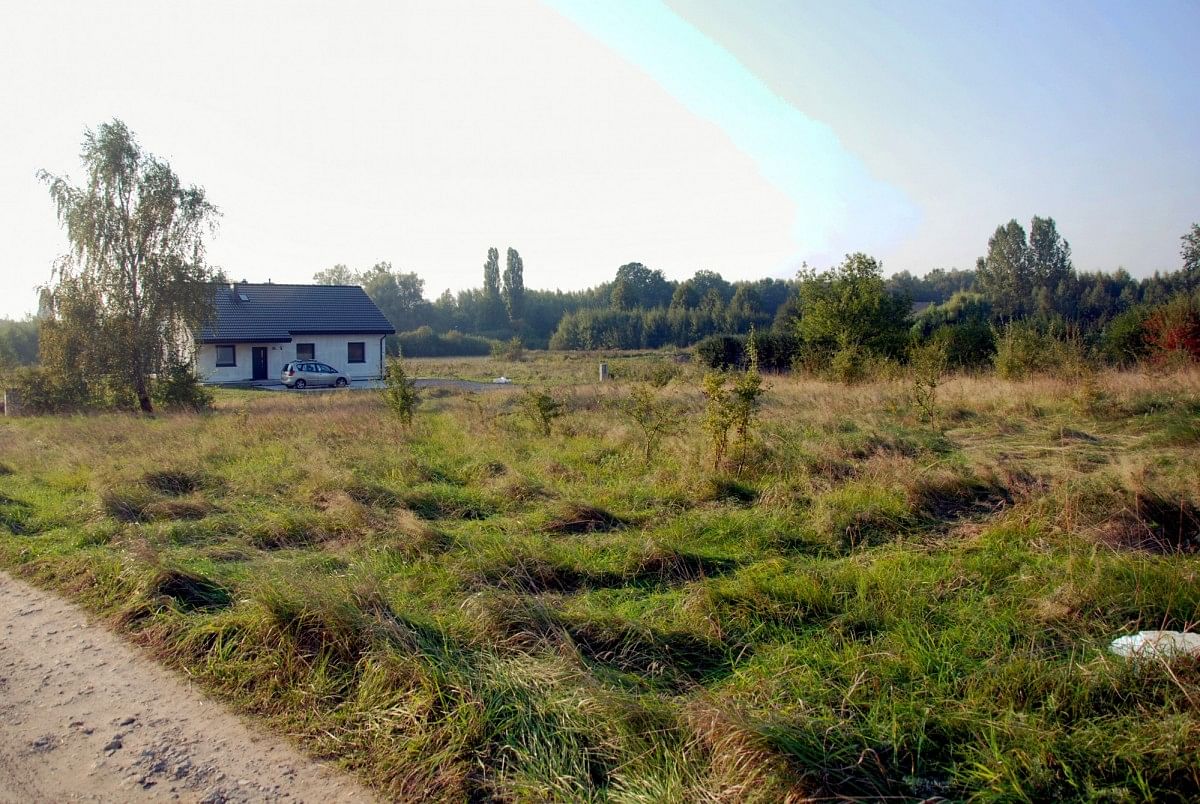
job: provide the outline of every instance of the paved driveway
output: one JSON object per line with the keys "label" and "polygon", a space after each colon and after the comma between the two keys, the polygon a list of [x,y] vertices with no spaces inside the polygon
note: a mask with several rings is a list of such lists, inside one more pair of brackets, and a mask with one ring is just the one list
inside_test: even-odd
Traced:
{"label": "paved driveway", "polygon": [[[511,389],[518,387],[515,383],[490,383],[455,379],[433,378],[414,378],[413,383],[416,388],[447,388],[464,391],[477,392]],[[379,390],[385,386],[382,380],[354,380],[348,390]],[[271,382],[254,385],[256,389],[272,391],[295,391],[278,382]],[[318,392],[333,390],[328,388],[311,387],[297,391],[301,393]]]}

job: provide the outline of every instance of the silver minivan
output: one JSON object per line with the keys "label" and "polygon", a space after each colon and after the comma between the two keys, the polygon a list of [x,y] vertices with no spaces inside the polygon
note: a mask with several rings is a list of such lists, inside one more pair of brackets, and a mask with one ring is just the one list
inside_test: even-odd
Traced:
{"label": "silver minivan", "polygon": [[282,370],[281,380],[287,388],[303,389],[312,386],[347,387],[350,382],[349,376],[324,363],[308,360],[299,360],[286,363]]}

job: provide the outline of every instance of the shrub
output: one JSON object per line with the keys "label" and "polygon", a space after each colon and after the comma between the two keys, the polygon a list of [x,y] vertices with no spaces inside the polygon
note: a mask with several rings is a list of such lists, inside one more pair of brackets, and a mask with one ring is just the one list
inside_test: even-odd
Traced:
{"label": "shrub", "polygon": [[491,354],[493,358],[516,362],[521,361],[524,356],[524,345],[522,341],[519,337],[514,336],[509,340],[505,342],[496,341],[491,344]]}
{"label": "shrub", "polygon": [[75,375],[64,376],[41,367],[19,367],[8,373],[7,387],[15,389],[19,393],[23,410],[27,413],[49,413],[80,409],[89,405],[91,401],[87,386],[81,376]]}
{"label": "shrub", "polygon": [[727,451],[730,431],[733,421],[732,405],[729,393],[725,386],[726,380],[725,375],[716,371],[707,372],[702,381],[702,392],[706,400],[705,412],[702,425],[710,440],[714,471],[719,469]]}
{"label": "shrub", "polygon": [[937,418],[937,390],[948,366],[949,359],[948,338],[943,336],[915,346],[911,349],[909,365],[911,382],[911,396],[923,419],[934,423]]}
{"label": "shrub", "polygon": [[912,328],[913,336],[922,340],[938,337],[945,340],[948,365],[955,368],[974,369],[990,365],[996,348],[994,334],[989,322],[991,315],[991,305],[985,297],[977,293],[957,292],[947,302],[927,308],[918,316]]}
{"label": "shrub", "polygon": [[1017,380],[1039,373],[1053,373],[1075,377],[1084,375],[1089,369],[1084,347],[1079,338],[1073,334],[1056,332],[1056,326],[1040,327],[1033,322],[1022,321],[1009,323],[995,335],[997,347],[994,361],[997,374],[1004,379]]}
{"label": "shrub", "polygon": [[1149,348],[1151,361],[1159,365],[1200,361],[1200,305],[1191,295],[1179,294],[1170,301],[1154,310],[1147,319],[1145,325],[1145,335]]}
{"label": "shrub", "polygon": [[1138,306],[1125,311],[1115,317],[1109,322],[1100,335],[1098,349],[1100,354],[1106,362],[1119,366],[1128,366],[1136,363],[1148,354],[1150,346],[1146,338],[1146,323],[1150,314],[1146,307]]}
{"label": "shrub", "polygon": [[834,379],[845,384],[855,384],[861,382],[871,376],[872,356],[867,349],[855,342],[846,342],[833,355],[829,363],[828,373]]}
{"label": "shrub", "polygon": [[400,359],[389,359],[384,378],[385,387],[383,392],[385,401],[392,413],[397,416],[404,426],[411,426],[414,412],[419,400],[419,396]]}
{"label": "shrub", "polygon": [[495,342],[483,337],[466,335],[453,329],[442,335],[436,334],[432,328],[427,325],[415,330],[388,337],[388,350],[390,354],[412,357],[483,356],[491,355]]}
{"label": "shrub", "polygon": [[762,396],[766,390],[759,372],[753,332],[748,342],[749,363],[747,369],[736,377],[731,387],[726,387],[727,375],[720,372],[709,372],[703,379],[702,390],[707,402],[702,426],[709,435],[713,457],[713,469],[718,471],[729,449],[730,429],[734,431],[738,448],[738,458],[736,470],[739,475],[744,466],[750,441],[752,440]]}
{"label": "shrub", "polygon": [[701,340],[693,349],[694,360],[701,365],[713,369],[743,368],[748,364],[747,343],[753,337],[758,355],[758,368],[774,371],[783,371],[791,368],[798,352],[798,340],[792,332],[756,332],[749,336],[733,335],[714,335]]}
{"label": "shrub", "polygon": [[562,415],[565,405],[551,394],[544,390],[529,389],[524,394],[521,404],[521,410],[525,417],[530,420],[537,430],[544,436],[550,436],[552,422]]}
{"label": "shrub", "polygon": [[739,365],[744,357],[745,345],[745,337],[733,335],[714,335],[703,339],[694,348],[693,353],[695,362],[710,369],[723,370]]}
{"label": "shrub", "polygon": [[183,363],[174,363],[155,379],[152,389],[153,400],[156,405],[169,409],[202,410],[211,408],[214,397],[212,391],[205,387],[190,365]]}
{"label": "shrub", "polygon": [[655,391],[667,383],[657,384],[653,382],[634,385],[631,389],[629,397],[619,404],[620,409],[632,420],[642,433],[643,455],[645,461],[649,463],[664,437],[678,430],[682,414],[678,406],[660,398]]}

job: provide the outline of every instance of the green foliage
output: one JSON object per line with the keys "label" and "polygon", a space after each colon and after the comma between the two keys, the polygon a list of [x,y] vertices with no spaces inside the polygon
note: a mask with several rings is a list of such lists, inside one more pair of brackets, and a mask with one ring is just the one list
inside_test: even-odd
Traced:
{"label": "green foliage", "polygon": [[176,350],[212,314],[211,273],[204,264],[204,235],[212,228],[217,213],[198,186],[184,186],[166,162],[144,151],[124,123],[117,119],[85,133],[82,157],[88,181],[83,186],[72,186],[67,179],[42,171],[38,176],[46,182],[71,246],[70,257],[58,263],[53,284],[42,291],[41,361],[54,373],[81,372],[84,382],[101,387],[88,395],[102,398],[123,387],[122,395],[133,395],[144,412],[153,409],[148,379],[150,373],[178,356]]}
{"label": "green foliage", "polygon": [[627,263],[618,269],[612,288],[610,298],[612,307],[620,310],[647,309],[666,306],[670,303],[673,290],[660,270],[652,270],[639,263]]}
{"label": "green foliage", "polygon": [[719,470],[725,458],[729,442],[729,431],[733,424],[733,404],[730,393],[726,387],[726,375],[718,371],[710,371],[705,374],[702,380],[701,390],[706,401],[702,424],[703,430],[707,433],[713,462],[712,467],[714,471]]}
{"label": "green foliage", "polygon": [[802,275],[800,286],[801,314],[795,325],[802,349],[809,354],[828,357],[837,352],[846,354],[842,361],[847,367],[866,364],[873,357],[899,357],[906,345],[911,303],[907,297],[894,295],[887,290],[880,263],[863,253],[849,254],[839,267],[820,274],[810,271]]}
{"label": "green foliage", "polygon": [[995,349],[994,333],[990,322],[991,306],[982,294],[965,292],[955,293],[946,303],[931,305],[918,315],[911,330],[913,337],[923,340],[935,337],[941,338],[947,349],[947,359],[950,366],[962,369],[976,369],[991,365]]}
{"label": "green foliage", "polygon": [[483,284],[478,312],[478,319],[475,323],[479,331],[487,333],[495,333],[507,327],[507,314],[502,295],[498,250],[494,247],[489,247],[483,270]]}
{"label": "green foliage", "polygon": [[830,359],[827,368],[818,366],[817,371],[841,383],[850,385],[862,382],[874,377],[878,358],[866,348],[857,342],[848,340],[841,343]]}
{"label": "green foliage", "polygon": [[390,411],[406,428],[411,425],[416,408],[419,403],[419,396],[415,387],[408,375],[402,360],[398,357],[388,359],[384,377],[383,397]]}
{"label": "green foliage", "polygon": [[1101,332],[1098,347],[1100,354],[1109,364],[1119,366],[1131,366],[1147,356],[1150,350],[1150,346],[1146,338],[1146,323],[1150,316],[1150,309],[1138,305],[1112,318]]}
{"label": "green foliage", "polygon": [[524,345],[522,341],[519,337],[515,336],[505,342],[493,342],[490,352],[493,358],[514,362],[518,362],[522,360],[524,356]]}
{"label": "green foliage", "polygon": [[34,319],[30,318],[23,320],[0,319],[0,370],[22,365],[30,365],[38,362],[38,322]]}
{"label": "green foliage", "polygon": [[388,338],[388,353],[396,355],[403,354],[409,357],[482,356],[492,354],[498,342],[477,336],[464,334],[455,330],[439,335],[428,325],[409,332],[402,332]]}
{"label": "green foliage", "polygon": [[679,431],[685,419],[685,412],[679,404],[664,398],[659,391],[670,381],[665,378],[661,381],[654,379],[647,382],[634,384],[630,389],[628,398],[621,401],[618,406],[640,431],[642,437],[643,457],[647,464],[652,462],[663,439],[667,436]]}
{"label": "green foliage", "polygon": [[541,435],[547,437],[551,434],[553,421],[565,414],[565,403],[558,399],[551,393],[543,389],[530,388],[525,391],[522,397],[520,407],[521,412]]}
{"label": "green foliage", "polygon": [[213,392],[204,385],[193,370],[191,365],[186,363],[172,363],[156,379],[152,387],[153,398],[156,405],[169,409],[200,411],[211,408],[214,398]]}
{"label": "green foliage", "polygon": [[1200,223],[1193,223],[1187,233],[1181,237],[1181,257],[1182,263],[1181,276],[1184,292],[1194,292],[1200,289]]}
{"label": "green foliage", "polygon": [[713,335],[704,339],[695,345],[693,353],[694,360],[700,365],[711,369],[724,370],[741,364],[745,355],[745,339],[734,335]]}
{"label": "green foliage", "polygon": [[1065,305],[1074,271],[1071,261],[1069,244],[1058,234],[1054,219],[1034,216],[1028,240],[1024,229],[1015,219],[999,227],[988,242],[988,254],[977,261],[978,286],[989,299],[999,320],[1010,320],[1037,313],[1047,315],[1066,312]]}
{"label": "green foliage", "polygon": [[1044,326],[1029,322],[1018,321],[1007,324],[995,334],[997,349],[994,361],[997,374],[1004,379],[1017,380],[1026,378],[1032,375],[1054,373],[1060,376],[1079,377],[1086,373],[1089,368],[1084,346],[1076,334],[1065,331],[1057,325]]}
{"label": "green foliage", "polygon": [[[909,357],[910,393],[914,404],[925,421],[936,423],[938,417],[937,390],[949,366],[949,350],[950,338],[946,335],[940,335],[926,342],[917,344],[910,348]],[[949,333],[946,328],[938,333]]]}
{"label": "green foliage", "polygon": [[710,336],[699,342],[693,349],[694,360],[702,366],[721,370],[736,367],[744,367],[748,362],[747,344],[750,337],[754,338],[760,368],[774,371],[784,371],[792,367],[798,351],[798,345],[794,334],[788,330],[778,331],[755,331],[753,336],[723,335]]}
{"label": "green foliage", "polygon": [[27,413],[53,413],[77,410],[91,406],[95,403],[88,386],[77,373],[54,371],[40,366],[24,366],[9,371],[4,387],[18,390],[23,408]]}
{"label": "green foliage", "polygon": [[516,249],[510,247],[507,251],[506,267],[502,277],[503,281],[502,295],[509,321],[515,327],[519,325],[524,315],[524,302],[523,261]]}
{"label": "green foliage", "polygon": [[748,363],[745,370],[735,373],[731,384],[727,383],[730,375],[717,371],[708,372],[703,377],[701,389],[706,401],[702,425],[709,438],[714,471],[719,470],[727,455],[730,445],[730,432],[732,428],[734,445],[737,449],[736,472],[739,476],[746,463],[749,448],[754,435],[762,397],[766,390],[759,369],[754,336],[747,340]]}

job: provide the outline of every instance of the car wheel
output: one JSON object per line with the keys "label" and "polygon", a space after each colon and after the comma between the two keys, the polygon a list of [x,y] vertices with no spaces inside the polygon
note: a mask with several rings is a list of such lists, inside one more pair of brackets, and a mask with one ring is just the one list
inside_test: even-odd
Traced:
{"label": "car wheel", "polygon": [[335,387],[346,387],[348,383],[347,379],[343,377],[339,377],[335,382]]}
{"label": "car wheel", "polygon": [[293,385],[293,388],[298,389],[304,389],[306,385],[305,380],[301,379],[297,379]]}

